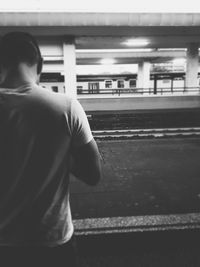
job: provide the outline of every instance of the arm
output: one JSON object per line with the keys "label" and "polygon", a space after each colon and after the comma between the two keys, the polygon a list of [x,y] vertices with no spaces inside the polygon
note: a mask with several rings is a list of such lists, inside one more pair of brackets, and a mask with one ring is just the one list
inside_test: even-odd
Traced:
{"label": "arm", "polygon": [[71,117],[70,121],[72,137],[72,141],[71,152],[72,158],[71,171],[76,177],[89,185],[93,185],[97,184],[101,177],[101,171],[100,154],[96,143],[93,138],[91,130],[85,113],[80,103],[76,100],[72,100],[71,105]]}
{"label": "arm", "polygon": [[90,142],[79,147],[74,148],[72,151],[73,160],[72,162],[71,171],[76,177],[84,182],[89,185],[96,185],[99,181],[101,177],[101,165],[100,154],[96,143],[94,139],[93,138]]}

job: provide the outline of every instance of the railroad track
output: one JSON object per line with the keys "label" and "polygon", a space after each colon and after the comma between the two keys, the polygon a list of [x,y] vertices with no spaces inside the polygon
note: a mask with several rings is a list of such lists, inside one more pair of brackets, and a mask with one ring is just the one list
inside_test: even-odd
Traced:
{"label": "railroad track", "polygon": [[180,136],[184,137],[188,136],[200,136],[200,127],[194,127],[190,128],[166,128],[146,129],[137,129],[117,130],[109,130],[93,131],[93,135],[95,139],[101,140],[106,139],[129,139],[150,137],[155,138],[169,137]]}

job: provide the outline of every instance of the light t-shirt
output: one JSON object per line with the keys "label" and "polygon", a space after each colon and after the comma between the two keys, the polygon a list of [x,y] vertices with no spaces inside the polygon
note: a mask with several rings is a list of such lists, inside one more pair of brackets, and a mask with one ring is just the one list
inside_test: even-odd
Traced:
{"label": "light t-shirt", "polygon": [[71,237],[73,233],[73,228],[69,200],[69,186],[70,160],[71,152],[75,146],[81,146],[90,142],[93,139],[86,115],[78,101],[70,98],[63,94],[50,92],[46,89],[31,84],[27,84],[22,87],[14,89],[6,89],[0,88],[0,245],[24,245],[55,246],[67,242]]}

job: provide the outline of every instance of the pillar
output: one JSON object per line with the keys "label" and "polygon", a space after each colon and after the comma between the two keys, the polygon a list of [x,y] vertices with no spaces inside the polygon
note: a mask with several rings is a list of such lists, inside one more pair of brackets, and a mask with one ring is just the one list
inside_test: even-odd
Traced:
{"label": "pillar", "polygon": [[63,47],[64,68],[64,72],[65,88],[65,93],[70,95],[74,98],[78,97],[77,96],[77,91],[76,86],[77,88],[76,75],[76,57],[75,44],[75,40],[73,37],[69,37],[64,40]]}
{"label": "pillar", "polygon": [[150,86],[150,62],[140,62],[138,65],[138,71],[137,84],[137,88],[141,88],[148,89]]}
{"label": "pillar", "polygon": [[157,76],[158,75],[154,74],[154,83],[153,94],[157,94]]}
{"label": "pillar", "polygon": [[196,43],[192,43],[188,46],[187,51],[187,56],[186,61],[187,59],[186,66],[186,77],[185,86],[186,86],[185,90],[189,93],[190,89],[196,89],[196,88],[198,85],[198,71],[199,59],[198,44]]}

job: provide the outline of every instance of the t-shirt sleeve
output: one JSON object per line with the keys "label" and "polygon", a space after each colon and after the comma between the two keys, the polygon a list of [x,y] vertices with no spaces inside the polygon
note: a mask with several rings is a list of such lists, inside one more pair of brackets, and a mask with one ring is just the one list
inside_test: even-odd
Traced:
{"label": "t-shirt sleeve", "polygon": [[81,105],[78,101],[78,100],[73,99],[71,103],[71,127],[72,141],[72,145],[75,146],[81,146],[90,142],[93,138],[89,123],[86,115]]}

